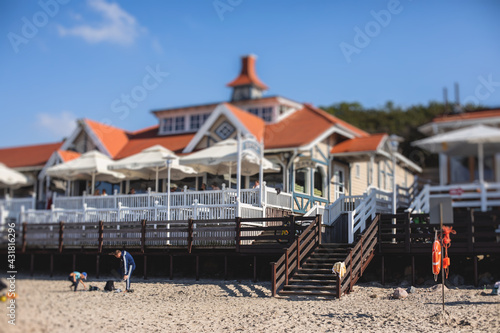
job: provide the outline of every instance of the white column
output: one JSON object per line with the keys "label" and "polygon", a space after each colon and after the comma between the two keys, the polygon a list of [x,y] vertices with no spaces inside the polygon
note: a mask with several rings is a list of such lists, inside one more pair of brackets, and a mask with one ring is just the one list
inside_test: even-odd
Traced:
{"label": "white column", "polygon": [[479,175],[478,173],[479,178],[479,182],[480,184],[484,183],[484,150],[483,143],[478,143],[478,161]]}
{"label": "white column", "polygon": [[241,143],[241,134],[239,130],[238,129],[237,136],[237,200],[240,201],[241,181],[241,148],[242,150]]}
{"label": "white column", "polygon": [[448,182],[448,159],[447,155],[443,154],[439,154],[439,171],[440,185],[442,186],[447,184]]}
{"label": "white column", "polygon": [[392,205],[392,213],[395,214],[396,214],[397,195],[396,180],[396,166],[397,168],[396,161],[396,157],[394,152],[393,151],[392,158],[392,188],[393,192]]}

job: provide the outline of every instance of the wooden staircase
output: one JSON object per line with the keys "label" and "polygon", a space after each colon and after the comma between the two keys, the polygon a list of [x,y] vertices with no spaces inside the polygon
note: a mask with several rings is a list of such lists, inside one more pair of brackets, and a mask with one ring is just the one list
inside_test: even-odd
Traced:
{"label": "wooden staircase", "polygon": [[295,296],[307,296],[312,295],[330,297],[336,297],[337,293],[337,279],[336,275],[332,273],[332,268],[335,262],[341,261],[344,262],[349,251],[349,244],[339,244],[331,243],[329,244],[320,244],[305,261],[284,287],[279,293],[280,295]]}
{"label": "wooden staircase", "polygon": [[[374,256],[378,240],[379,221],[380,215],[376,215],[373,221],[366,221],[367,227],[362,233],[356,237],[357,241],[352,244],[334,243],[321,244],[320,222],[317,218],[286,250],[282,257],[276,262],[272,264],[272,296],[280,295],[293,296],[318,296],[339,298],[343,295],[350,292]],[[346,274],[339,280],[331,271],[334,264],[339,261],[345,262]]]}

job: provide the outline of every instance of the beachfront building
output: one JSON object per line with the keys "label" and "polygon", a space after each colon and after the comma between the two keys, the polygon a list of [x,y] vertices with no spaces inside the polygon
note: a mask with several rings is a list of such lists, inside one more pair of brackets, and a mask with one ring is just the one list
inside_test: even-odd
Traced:
{"label": "beachfront building", "polygon": [[460,208],[474,208],[484,211],[500,207],[500,109],[474,111],[445,115],[435,118],[432,122],[419,126],[419,131],[429,137],[412,143],[432,153],[439,154],[439,186],[428,185],[420,194],[411,207],[413,211],[429,212],[429,197],[447,195],[451,197],[453,202],[453,207]]}
{"label": "beachfront building", "polygon": [[[393,149],[395,141],[387,134],[370,134],[312,105],[298,102],[282,96],[264,96],[267,86],[258,78],[255,68],[256,56],[243,56],[240,74],[227,85],[231,88],[229,101],[156,110],[152,112],[157,119],[157,124],[134,132],[123,130],[114,126],[87,119],[78,120],[76,129],[64,142],[45,146],[43,158],[36,162],[36,170],[25,169],[35,163],[33,154],[24,154],[23,158],[16,158],[23,150],[43,151],[34,146],[0,149],[0,162],[24,172],[32,172],[36,181],[33,190],[37,195],[42,207],[46,207],[54,190],[54,177],[47,176],[47,170],[54,165],[74,159],[91,150],[96,150],[113,160],[120,160],[156,145],[162,146],[178,156],[186,156],[229,139],[241,140],[248,137],[264,147],[264,157],[274,165],[263,177],[266,187],[279,195],[289,196],[292,200],[289,209],[296,213],[303,214],[318,206],[327,206],[342,197],[362,197],[370,189],[378,189],[388,193],[395,192],[396,188],[408,188],[413,184],[415,175],[421,171],[419,167]],[[206,172],[175,180],[175,187],[190,192],[197,192],[203,183],[209,187],[214,183],[219,187],[235,188],[237,183],[237,168],[233,168],[228,174],[214,174]],[[147,192],[149,187],[155,189],[155,179],[126,178],[113,185],[98,182],[98,188],[106,188],[108,193],[128,193],[132,187],[139,193]],[[81,196],[92,192],[89,179],[60,183],[57,188],[58,196]],[[259,175],[241,171],[241,188],[250,189],[259,179]],[[158,192],[167,192],[167,181],[162,180]]]}

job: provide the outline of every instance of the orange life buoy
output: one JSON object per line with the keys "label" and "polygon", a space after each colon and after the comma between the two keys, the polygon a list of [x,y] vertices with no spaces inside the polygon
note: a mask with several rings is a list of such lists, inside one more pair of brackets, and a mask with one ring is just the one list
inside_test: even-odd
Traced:
{"label": "orange life buoy", "polygon": [[433,244],[432,261],[432,265],[433,273],[436,280],[441,268],[441,247],[440,243],[436,238]]}

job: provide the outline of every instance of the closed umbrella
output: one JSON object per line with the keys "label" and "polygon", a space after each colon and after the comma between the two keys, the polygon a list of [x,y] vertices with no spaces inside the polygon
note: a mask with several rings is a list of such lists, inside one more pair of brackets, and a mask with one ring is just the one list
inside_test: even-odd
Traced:
{"label": "closed umbrella", "polygon": [[151,179],[155,178],[156,191],[158,191],[158,178],[168,178],[167,156],[171,160],[170,171],[170,178],[178,180],[198,173],[193,168],[179,164],[179,158],[172,152],[166,148],[160,145],[154,145],[138,153],[114,162],[108,166],[108,169],[122,173],[129,178]]}
{"label": "closed umbrella", "polygon": [[120,182],[121,180],[125,179],[125,175],[121,173],[109,170],[108,165],[112,163],[111,159],[105,155],[95,150],[83,154],[79,157],[70,161],[57,165],[51,167],[47,169],[47,175],[58,178],[61,178],[67,180],[92,180],[92,194],[94,190],[96,181],[104,181],[114,183]]}

